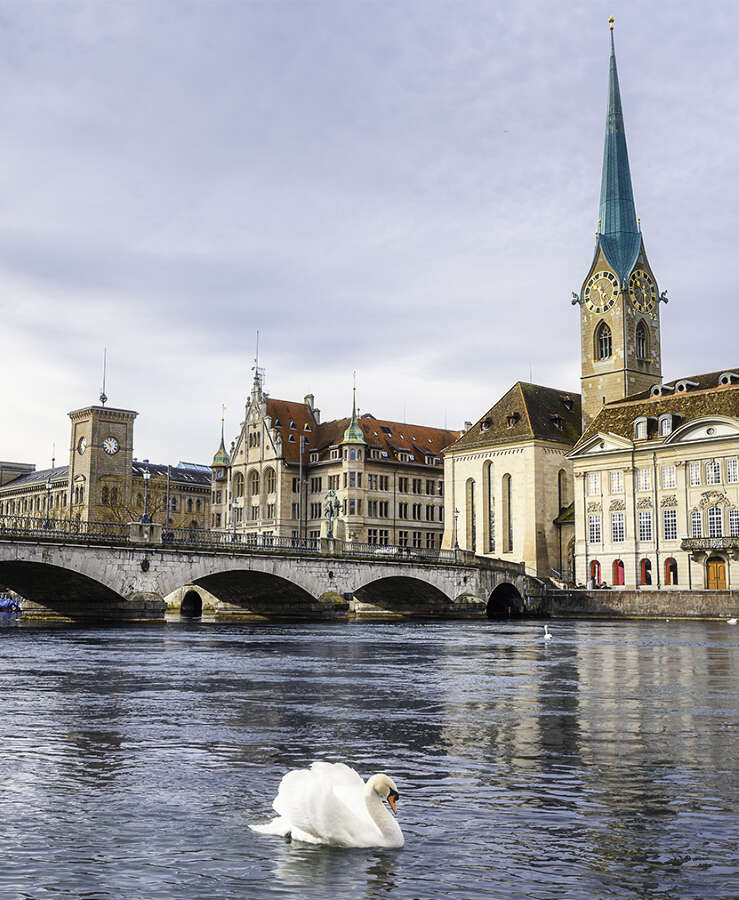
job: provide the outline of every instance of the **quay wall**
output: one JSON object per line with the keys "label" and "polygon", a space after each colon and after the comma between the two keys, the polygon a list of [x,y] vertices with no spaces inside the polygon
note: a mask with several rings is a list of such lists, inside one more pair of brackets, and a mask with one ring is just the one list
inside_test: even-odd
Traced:
{"label": "quay wall", "polygon": [[699,590],[688,591],[672,590],[585,590],[553,591],[548,594],[545,603],[546,612],[553,617],[585,618],[590,617],[613,618],[690,618],[723,619],[739,616],[739,590],[715,591]]}

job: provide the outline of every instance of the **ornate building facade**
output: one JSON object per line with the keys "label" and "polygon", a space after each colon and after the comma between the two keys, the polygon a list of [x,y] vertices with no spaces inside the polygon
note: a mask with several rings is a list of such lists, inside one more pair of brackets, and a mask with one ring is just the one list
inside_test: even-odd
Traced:
{"label": "ornate building facade", "polygon": [[611,47],[608,112],[601,187],[600,216],[594,258],[576,302],[580,304],[584,433],[570,454],[575,480],[576,581],[583,585],[641,589],[729,589],[739,587],[739,367],[662,383],[659,302],[667,298],[658,291],[656,277],[648,263],[634,205],[611,23]]}
{"label": "ornate building facade", "polygon": [[136,460],[133,456],[133,430],[137,412],[100,405],[87,407],[70,412],[69,464],[36,471],[32,465],[19,463],[0,463],[0,516],[60,524],[80,522],[135,522],[146,514],[153,521],[164,525],[167,505],[169,506],[168,527],[207,528],[210,516],[210,468],[196,464],[182,463],[171,466]]}
{"label": "ornate building facade", "polygon": [[257,371],[238,435],[227,452],[223,435],[212,465],[211,528],[232,529],[249,539],[269,536],[320,537],[326,496],[336,494],[348,541],[439,549],[443,530],[444,488],[441,449],[457,437],[459,432],[377,419],[367,412],[358,417],[355,400],[351,417],[323,423],[313,395],[306,395],[302,403],[273,398],[264,393],[262,375]]}

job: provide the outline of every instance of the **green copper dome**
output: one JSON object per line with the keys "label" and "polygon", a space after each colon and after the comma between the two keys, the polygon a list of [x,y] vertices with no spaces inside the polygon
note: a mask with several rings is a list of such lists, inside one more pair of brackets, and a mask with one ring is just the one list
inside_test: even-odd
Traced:
{"label": "green copper dome", "polygon": [[224,436],[224,423],[222,418],[221,438],[220,445],[213,459],[212,467],[223,466],[230,466],[230,457],[225,447]]}
{"label": "green copper dome", "polygon": [[356,406],[356,387],[353,390],[353,406],[352,419],[344,434],[343,443],[366,444],[362,430],[357,421]]}

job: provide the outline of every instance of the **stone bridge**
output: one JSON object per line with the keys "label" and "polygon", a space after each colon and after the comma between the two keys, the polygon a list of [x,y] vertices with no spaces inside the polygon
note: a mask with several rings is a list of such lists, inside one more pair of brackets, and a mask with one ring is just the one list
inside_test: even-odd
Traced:
{"label": "stone bridge", "polygon": [[443,551],[427,556],[407,548],[355,546],[332,541],[305,542],[294,550],[289,547],[230,545],[203,547],[171,544],[124,537],[43,533],[40,529],[33,534],[0,532],[0,589],[10,589],[21,596],[24,615],[47,618],[137,620],[163,619],[167,608],[191,615],[210,614],[217,618],[340,618],[350,616],[482,617],[523,613],[526,603],[524,567],[475,557],[462,551]]}

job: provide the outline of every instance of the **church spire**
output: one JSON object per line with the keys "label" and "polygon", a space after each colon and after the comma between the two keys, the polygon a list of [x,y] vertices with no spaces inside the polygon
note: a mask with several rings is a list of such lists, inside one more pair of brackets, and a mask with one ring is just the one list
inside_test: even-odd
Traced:
{"label": "church spire", "polygon": [[361,428],[358,424],[356,406],[356,384],[353,385],[353,409],[351,421],[344,434],[343,443],[352,443],[365,444],[366,442]]}
{"label": "church spire", "polygon": [[641,245],[641,236],[637,222],[633,195],[617,69],[613,33],[613,16],[610,21],[611,49],[609,79],[609,92],[601,188],[598,233],[598,241],[608,261],[616,272],[622,284],[627,280],[636,261]]}
{"label": "church spire", "polygon": [[230,457],[225,447],[224,432],[224,421],[225,417],[222,412],[221,423],[221,439],[219,448],[215,455],[211,467],[226,466],[230,465]]}

